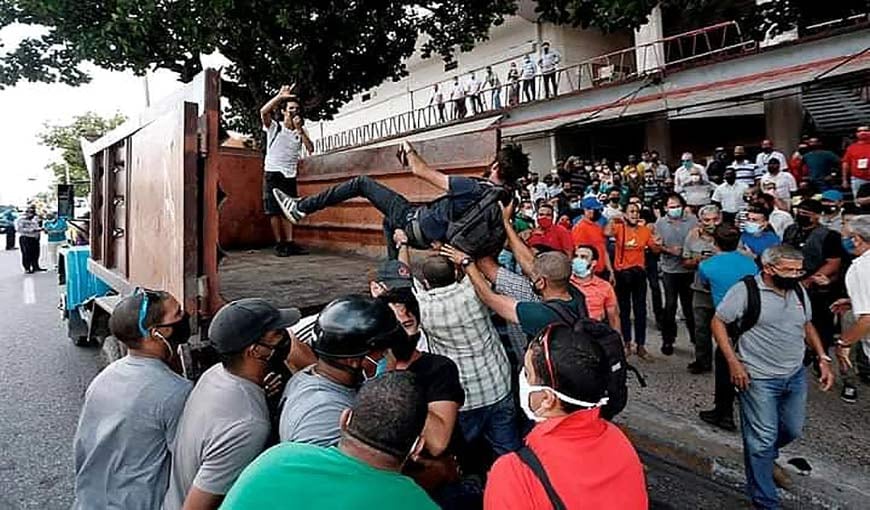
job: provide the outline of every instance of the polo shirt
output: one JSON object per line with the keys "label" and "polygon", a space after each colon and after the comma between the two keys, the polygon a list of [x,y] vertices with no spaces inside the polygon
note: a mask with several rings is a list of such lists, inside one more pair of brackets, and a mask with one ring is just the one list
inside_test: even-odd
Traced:
{"label": "polo shirt", "polygon": [[[554,489],[568,508],[638,510],[648,508],[648,498],[642,465],[634,448],[619,428],[600,418],[600,409],[575,411],[565,417],[551,418],[537,424],[527,436],[526,443],[540,460]],[[529,468],[521,461],[515,452],[499,457],[490,471],[484,494],[484,510],[535,510],[553,508],[541,483]]]}
{"label": "polo shirt", "polygon": [[527,243],[530,246],[543,245],[562,252],[566,254],[569,258],[573,256],[574,246],[571,234],[566,228],[557,224],[555,224],[546,230],[536,229],[530,237]]}
{"label": "polo shirt", "polygon": [[714,306],[718,306],[729,289],[736,283],[746,276],[758,274],[759,268],[753,259],[737,251],[721,252],[700,263],[698,271],[699,279],[702,284],[709,287],[712,295]]}
{"label": "polo shirt", "polygon": [[752,252],[756,257],[760,257],[763,252],[768,248],[781,244],[781,240],[775,232],[769,230],[765,230],[757,234],[749,234],[745,232],[741,233],[740,243]]}
{"label": "polo shirt", "polygon": [[860,179],[866,180],[870,180],[870,142],[866,141],[858,141],[849,145],[843,157],[843,161],[848,164],[850,172],[850,176]]}
{"label": "polo shirt", "polygon": [[723,212],[732,213],[736,213],[744,207],[745,203],[743,199],[744,193],[748,188],[746,184],[736,180],[734,184],[723,183],[716,187],[713,193],[712,201],[720,203]]}
{"label": "polo shirt", "polygon": [[586,279],[571,275],[571,282],[577,289],[583,293],[588,313],[590,318],[596,320],[601,321],[605,320],[607,308],[616,306],[617,300],[613,286],[607,281],[596,276]]}
{"label": "polo shirt", "polygon": [[[760,274],[756,278],[760,293],[760,313],[758,321],[755,326],[742,334],[739,340],[738,356],[752,379],[779,379],[791,377],[802,367],[806,349],[805,340],[805,326],[812,316],[812,308],[809,297],[800,285],[796,291],[789,291],[783,296],[766,284]],[[748,303],[748,293],[745,285],[733,285],[716,308],[716,316],[725,323],[730,323],[744,316]],[[800,292],[804,294],[803,304],[795,292]]]}
{"label": "polo shirt", "polygon": [[627,269],[633,267],[645,268],[645,249],[653,245],[653,238],[652,233],[648,227],[644,225],[629,226],[627,223],[614,224],[613,230],[615,239],[615,254],[613,265],[615,271]]}
{"label": "polo shirt", "polygon": [[606,268],[605,255],[606,257],[606,239],[602,226],[596,222],[583,218],[571,230],[572,241],[575,248],[581,245],[589,245],[594,247],[598,253],[598,258],[594,270],[597,274],[603,272]]}
{"label": "polo shirt", "polygon": [[267,450],[244,470],[220,507],[226,510],[258,510],[262,509],[287,510],[314,508],[321,510],[363,510],[373,508],[381,510],[401,510],[406,509],[437,510],[437,506],[413,480],[397,472],[378,469],[344,453],[337,448],[325,448],[312,445],[292,443],[282,443]]}

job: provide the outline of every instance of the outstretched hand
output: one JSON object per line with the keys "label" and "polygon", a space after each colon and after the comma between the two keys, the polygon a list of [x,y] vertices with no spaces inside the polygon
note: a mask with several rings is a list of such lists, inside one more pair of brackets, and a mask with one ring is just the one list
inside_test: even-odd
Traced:
{"label": "outstretched hand", "polygon": [[285,99],[289,98],[294,97],[293,91],[297,85],[294,83],[290,85],[283,85],[279,91],[278,96]]}
{"label": "outstretched hand", "polygon": [[468,258],[468,255],[461,251],[449,245],[443,245],[440,250],[440,254],[446,257],[453,262],[456,266],[460,266],[464,259]]}
{"label": "outstretched hand", "polygon": [[394,244],[398,247],[408,244],[408,237],[405,231],[401,229],[397,229],[394,231],[393,238]]}

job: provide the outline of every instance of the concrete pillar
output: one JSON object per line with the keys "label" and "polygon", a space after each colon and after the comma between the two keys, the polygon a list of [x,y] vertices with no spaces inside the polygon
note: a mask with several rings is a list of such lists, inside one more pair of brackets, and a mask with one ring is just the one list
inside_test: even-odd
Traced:
{"label": "concrete pillar", "polygon": [[803,108],[801,103],[800,88],[796,87],[779,91],[765,95],[764,108],[766,137],[772,140],[776,148],[786,154],[790,153],[798,144],[802,133],[804,114]]}
{"label": "concrete pillar", "polygon": [[657,5],[650,13],[647,23],[635,30],[634,35],[636,51],[635,56],[638,73],[641,74],[646,71],[653,70],[662,66],[665,64],[663,47],[662,43],[652,44],[648,44],[663,39],[663,27],[661,7]]}
{"label": "concrete pillar", "polygon": [[645,149],[658,151],[660,156],[660,160],[670,164],[676,162],[672,157],[672,147],[670,125],[668,118],[658,118],[647,121],[645,125]]}

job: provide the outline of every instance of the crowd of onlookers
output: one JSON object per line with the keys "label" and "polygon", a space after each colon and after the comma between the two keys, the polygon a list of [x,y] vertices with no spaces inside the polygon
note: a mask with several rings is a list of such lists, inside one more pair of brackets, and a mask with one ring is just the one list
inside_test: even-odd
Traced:
{"label": "crowd of onlookers", "polygon": [[[856,376],[870,382],[866,353],[870,331],[870,217],[865,214],[870,176],[870,132],[864,127],[841,159],[812,140],[787,158],[767,140],[753,161],[742,147],[719,151],[706,165],[685,152],[677,168],[668,167],[654,150],[620,163],[569,158],[544,177],[532,173],[512,188],[516,201],[505,205],[500,219],[508,241],[499,256],[471,256],[452,246],[433,242],[434,251],[415,261],[409,252],[419,234],[391,225],[391,257],[369,275],[370,295],[338,298],[315,317],[302,318],[296,309],[278,309],[260,298],[228,302],[211,320],[207,337],[221,359],[193,384],[173,372],[178,346],[190,336],[189,318],[171,294],[142,289],[121,300],[108,323],[113,335],[127,346],[128,355],[103,370],[88,388],[75,440],[76,508],[134,507],[195,510],[221,508],[551,508],[647,508],[643,467],[631,443],[609,420],[621,410],[626,365],[674,354],[680,309],[696,358],[686,369],[697,375],[715,371],[714,407],[699,418],[721,429],[735,432],[734,402],[739,400],[748,492],[756,508],[778,508],[777,484],[785,477],[775,461],[778,449],[799,436],[805,416],[808,372],[828,390],[837,370],[844,381],[840,395],[846,403],[857,400]],[[357,178],[317,196],[278,205],[298,217],[362,193],[379,208],[400,200],[369,178]],[[414,171],[459,197],[459,185],[473,185],[419,165]],[[660,332],[659,355],[647,349],[648,314]],[[499,155],[492,167],[506,175],[511,160]],[[406,206],[393,215],[413,226]]]}

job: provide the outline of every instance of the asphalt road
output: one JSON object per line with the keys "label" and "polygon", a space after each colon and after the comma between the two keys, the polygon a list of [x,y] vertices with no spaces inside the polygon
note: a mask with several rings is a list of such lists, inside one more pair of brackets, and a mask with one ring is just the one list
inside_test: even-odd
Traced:
{"label": "asphalt road", "polygon": [[[66,509],[71,504],[73,489],[73,463],[71,446],[79,411],[87,385],[101,367],[100,352],[95,348],[76,348],[66,336],[64,324],[57,309],[58,293],[55,272],[24,276],[19,264],[19,253],[0,251],[0,366],[0,506],[0,510],[37,509]],[[731,509],[744,507],[742,494],[731,488],[723,486],[644,454],[652,509]]]}

